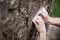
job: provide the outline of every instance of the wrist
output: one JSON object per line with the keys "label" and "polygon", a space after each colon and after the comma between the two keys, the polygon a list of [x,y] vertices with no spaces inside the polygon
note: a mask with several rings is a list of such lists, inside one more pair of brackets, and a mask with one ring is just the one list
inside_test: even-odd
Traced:
{"label": "wrist", "polygon": [[46,31],[45,24],[42,26],[40,26],[39,32],[42,33],[44,33]]}
{"label": "wrist", "polygon": [[52,17],[48,16],[50,17],[47,17],[47,23],[49,24],[51,21]]}

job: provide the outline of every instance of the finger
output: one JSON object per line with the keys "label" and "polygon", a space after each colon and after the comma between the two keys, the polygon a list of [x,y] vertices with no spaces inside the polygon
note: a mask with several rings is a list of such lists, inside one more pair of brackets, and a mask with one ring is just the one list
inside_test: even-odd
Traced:
{"label": "finger", "polygon": [[35,25],[37,25],[34,17],[32,21]]}
{"label": "finger", "polygon": [[37,25],[38,25],[38,22],[37,22],[39,18],[37,17],[39,16],[35,16],[32,21]]}
{"label": "finger", "polygon": [[42,17],[43,20],[44,18],[45,17],[41,14],[37,14]]}
{"label": "finger", "polygon": [[43,7],[42,6],[41,11],[44,13],[48,13],[46,9]]}
{"label": "finger", "polygon": [[38,16],[36,16],[35,20],[38,25],[41,21],[40,22],[40,17]]}
{"label": "finger", "polygon": [[37,18],[36,20],[39,25],[41,22],[45,22],[44,21],[41,16],[38,16],[38,20]]}
{"label": "finger", "polygon": [[42,19],[41,16],[37,16],[36,19],[38,21],[40,21]]}
{"label": "finger", "polygon": [[36,15],[33,19],[32,21],[37,25],[39,25],[39,23],[40,23],[42,18],[40,16]]}

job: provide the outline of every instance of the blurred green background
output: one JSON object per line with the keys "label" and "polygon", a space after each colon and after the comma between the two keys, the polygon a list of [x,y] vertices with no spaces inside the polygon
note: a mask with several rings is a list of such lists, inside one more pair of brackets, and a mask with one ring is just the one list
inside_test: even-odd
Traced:
{"label": "blurred green background", "polygon": [[60,17],[60,0],[54,0],[54,5],[53,6],[52,13],[53,17]]}

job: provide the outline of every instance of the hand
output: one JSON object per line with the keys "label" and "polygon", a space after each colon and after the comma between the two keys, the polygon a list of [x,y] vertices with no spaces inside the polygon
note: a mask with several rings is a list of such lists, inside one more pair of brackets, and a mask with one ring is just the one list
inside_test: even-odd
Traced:
{"label": "hand", "polygon": [[40,16],[44,19],[45,23],[47,23],[50,17],[47,12],[42,12],[44,13],[40,13],[39,16]]}
{"label": "hand", "polygon": [[35,25],[37,30],[40,32],[40,31],[44,31],[45,29],[45,25],[44,21],[40,16],[36,15],[33,19],[32,21]]}
{"label": "hand", "polygon": [[43,18],[46,24],[49,20],[50,16],[49,17],[48,13],[44,7],[43,7],[36,13]]}

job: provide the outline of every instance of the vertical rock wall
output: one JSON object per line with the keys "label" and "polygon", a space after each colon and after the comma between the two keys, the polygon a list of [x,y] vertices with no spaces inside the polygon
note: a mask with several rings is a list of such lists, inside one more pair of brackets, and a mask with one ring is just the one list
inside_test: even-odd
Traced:
{"label": "vertical rock wall", "polygon": [[[33,36],[35,35],[36,31],[34,30],[33,32],[33,29],[35,28],[31,29],[33,26],[32,25],[32,21],[31,21],[33,17],[36,13],[40,7],[41,5],[46,6],[46,4],[50,5],[48,1],[49,0],[0,0],[0,40],[28,40],[32,39],[30,40],[34,40],[37,39]],[[33,34],[34,34],[34,35],[30,35]],[[50,10],[49,8],[48,10]],[[29,39],[29,38],[30,38],[30,39]]]}

